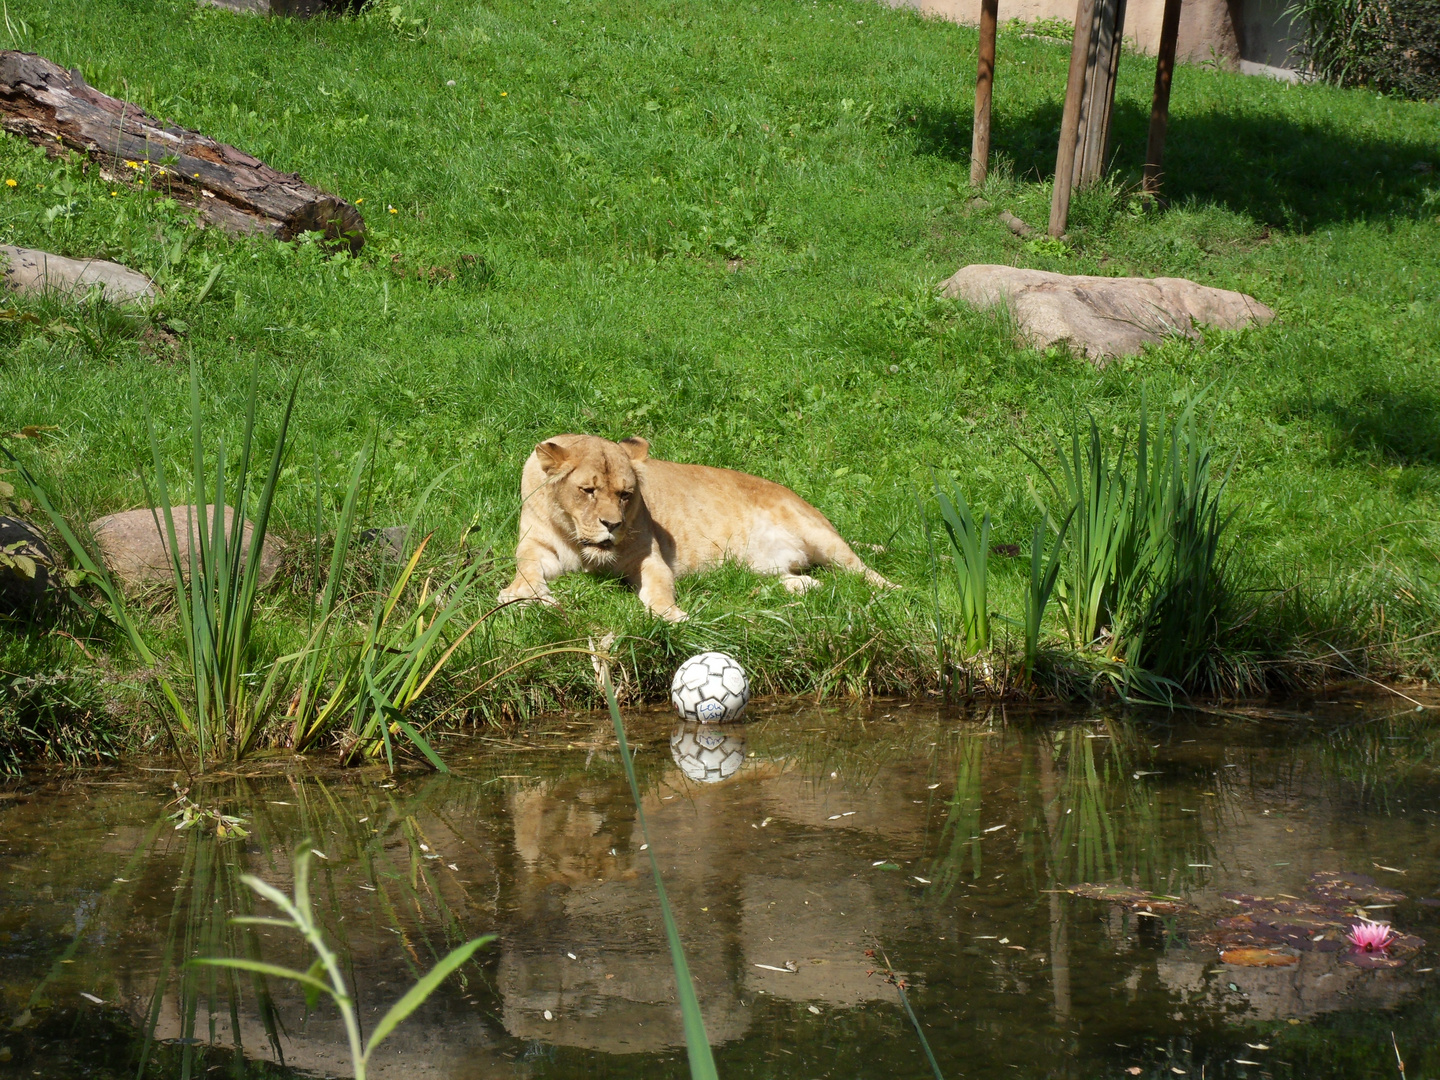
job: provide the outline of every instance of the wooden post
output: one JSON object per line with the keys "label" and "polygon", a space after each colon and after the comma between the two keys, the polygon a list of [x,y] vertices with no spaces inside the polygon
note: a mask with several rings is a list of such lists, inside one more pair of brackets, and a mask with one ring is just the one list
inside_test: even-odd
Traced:
{"label": "wooden post", "polygon": [[1163,13],[1154,87],[1146,156],[1143,174],[1143,189],[1147,194],[1158,195],[1161,187],[1164,143],[1168,121],[1168,113],[1181,9],[1181,0],[1166,0]]}
{"label": "wooden post", "polygon": [[1099,0],[1096,12],[1093,47],[1089,55],[1077,154],[1076,188],[1085,187],[1100,180],[1104,173],[1107,158],[1115,89],[1122,42],[1126,0]]}
{"label": "wooden post", "polygon": [[1063,110],[1048,232],[1054,238],[1064,234],[1068,221],[1068,213],[1074,175],[1078,132],[1088,55],[1093,34],[1095,0],[1078,0],[1066,93]]}
{"label": "wooden post", "polygon": [[978,66],[975,99],[970,181],[972,187],[977,188],[983,185],[987,176],[991,126],[991,110],[997,35],[998,0],[981,0]]}

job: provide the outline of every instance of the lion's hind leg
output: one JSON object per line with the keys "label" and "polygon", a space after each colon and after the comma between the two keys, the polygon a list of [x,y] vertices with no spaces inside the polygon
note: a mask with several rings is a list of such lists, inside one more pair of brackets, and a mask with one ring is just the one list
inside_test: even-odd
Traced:
{"label": "lion's hind leg", "polygon": [[898,587],[869,567],[857,556],[845,540],[831,527],[812,537],[806,547],[811,565],[834,567],[863,575],[868,584],[874,588],[894,589]]}

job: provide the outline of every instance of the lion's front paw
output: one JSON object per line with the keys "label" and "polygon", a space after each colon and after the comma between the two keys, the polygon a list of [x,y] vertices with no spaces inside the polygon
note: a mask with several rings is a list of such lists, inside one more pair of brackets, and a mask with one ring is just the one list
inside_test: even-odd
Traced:
{"label": "lion's front paw", "polygon": [[497,603],[501,606],[526,606],[532,604],[540,604],[553,608],[559,608],[560,604],[552,595],[513,591],[508,589],[498,594]]}

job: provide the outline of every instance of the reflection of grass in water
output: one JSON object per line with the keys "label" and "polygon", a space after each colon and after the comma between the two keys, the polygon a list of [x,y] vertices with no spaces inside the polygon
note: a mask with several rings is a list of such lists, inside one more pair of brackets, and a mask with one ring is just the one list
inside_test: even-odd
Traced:
{"label": "reflection of grass in water", "polygon": [[[1043,737],[1037,752],[1046,755],[1059,773],[1048,794],[1039,777],[1028,774],[1021,786],[1022,799],[1034,799],[1032,811],[1023,815],[1027,866],[1045,863],[1050,885],[1068,885],[1086,881],[1115,881],[1155,891],[1169,891],[1196,878],[1196,870],[1188,864],[1206,862],[1211,843],[1199,814],[1170,821],[1161,816],[1159,793],[1137,772],[1144,757],[1139,732],[1133,723],[1110,719],[1096,731],[1089,725],[1076,725]],[[1044,857],[1037,861],[1033,852],[1039,845]]]}
{"label": "reflection of grass in water", "polygon": [[[259,961],[261,949],[255,930],[236,927],[228,921],[233,914],[250,915],[250,892],[239,885],[246,850],[242,843],[222,840],[207,830],[196,828],[187,833],[187,845],[175,893],[156,984],[148,1007],[144,1043],[137,1075],[143,1076],[149,1063],[166,994],[177,975],[176,1005],[181,1025],[180,1078],[186,1080],[206,1073],[203,1043],[218,1044],[224,1015],[229,1017],[231,1042],[237,1054],[243,1052],[240,1018],[242,980],[232,971],[186,967],[189,961],[200,956],[239,955]],[[257,1011],[273,1054],[282,1065],[281,1026],[264,976],[252,974],[249,980]],[[206,1032],[197,1036],[201,1005],[206,1006]]]}
{"label": "reflection of grass in water", "polygon": [[[372,889],[380,921],[394,931],[411,978],[417,978],[466,935],[461,916],[446,898],[445,884],[421,845],[430,846],[422,819],[442,798],[451,805],[458,790],[443,777],[432,777],[412,794],[360,785],[343,795],[321,777],[295,777],[285,795],[294,807],[294,820],[277,818],[265,790],[244,779],[206,789],[205,804],[225,803],[227,812],[244,815],[251,823],[250,845],[260,849],[269,870],[277,869],[271,857],[311,835],[327,837],[317,892],[322,894],[327,936],[334,942],[351,984],[357,983],[352,943],[347,933],[354,905],[343,868],[353,866]],[[211,1062],[212,1046],[225,1041],[225,1020],[229,1020],[229,1040],[237,1054],[243,1054],[240,1023],[248,976],[233,969],[186,966],[196,958],[223,956],[265,962],[254,928],[231,925],[232,916],[249,916],[254,896],[240,881],[252,862],[244,844],[220,840],[210,830],[190,829],[169,916],[156,984],[147,1008],[140,1074],[158,1057],[155,1036],[167,995],[173,993],[180,1024],[176,1061],[177,1076],[202,1077]],[[273,1055],[283,1065],[282,1026],[264,975],[251,972],[247,982]],[[397,838],[403,841],[398,853],[389,849]]]}
{"label": "reflection of grass in water", "polygon": [[1317,763],[1320,775],[1363,808],[1376,808],[1389,813],[1397,795],[1418,777],[1431,778],[1440,760],[1440,733],[1430,712],[1419,712],[1408,708],[1368,723],[1341,728],[1320,744]]}
{"label": "reflection of grass in water", "polygon": [[939,902],[949,897],[964,872],[968,855],[972,878],[978,880],[982,872],[981,842],[979,836],[982,795],[982,764],[985,740],[974,737],[962,738],[958,753],[957,778],[947,814],[937,845],[940,852],[932,864],[930,874],[935,886],[928,895]]}

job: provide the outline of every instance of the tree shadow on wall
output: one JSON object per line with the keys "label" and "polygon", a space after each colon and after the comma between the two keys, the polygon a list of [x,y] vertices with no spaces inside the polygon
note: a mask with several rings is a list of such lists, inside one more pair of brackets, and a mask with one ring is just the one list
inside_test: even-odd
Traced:
{"label": "tree shadow on wall", "polygon": [[[1217,110],[1197,115],[1172,114],[1165,144],[1165,194],[1171,202],[1195,201],[1223,205],[1258,222],[1304,232],[1329,224],[1382,215],[1409,217],[1421,215],[1437,156],[1433,145],[1371,137],[1342,126]],[[1049,102],[1015,115],[997,110],[992,121],[992,153],[1010,158],[1018,180],[1041,181],[1053,178],[1061,111],[1059,102]],[[904,111],[912,116],[917,153],[964,163],[969,160],[973,119],[971,112],[914,104]],[[1133,102],[1117,101],[1112,124],[1111,170],[1126,184],[1139,183],[1148,133],[1149,111]]]}

